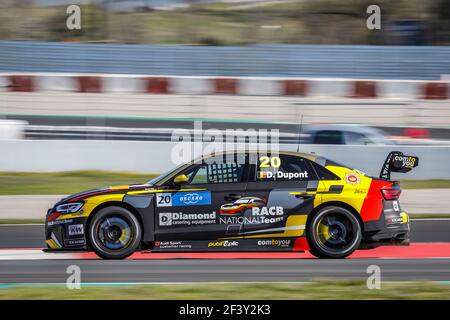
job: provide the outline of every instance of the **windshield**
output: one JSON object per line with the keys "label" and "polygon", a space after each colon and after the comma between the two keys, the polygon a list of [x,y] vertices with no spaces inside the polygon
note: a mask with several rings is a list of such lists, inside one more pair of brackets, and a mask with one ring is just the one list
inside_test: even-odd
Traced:
{"label": "windshield", "polygon": [[182,164],[181,164],[175,168],[170,170],[163,174],[154,178],[151,180],[147,182],[147,184],[152,185],[156,185],[161,181],[163,180],[170,175],[175,171],[179,169],[185,165],[187,165],[184,163]]}

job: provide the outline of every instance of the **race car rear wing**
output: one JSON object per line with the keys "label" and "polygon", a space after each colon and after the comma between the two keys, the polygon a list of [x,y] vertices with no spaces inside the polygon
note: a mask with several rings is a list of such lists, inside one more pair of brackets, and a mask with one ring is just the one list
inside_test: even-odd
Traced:
{"label": "race car rear wing", "polygon": [[391,180],[391,172],[399,172],[404,173],[408,172],[414,168],[418,166],[419,158],[415,156],[405,156],[402,152],[398,151],[391,151],[387,157],[382,167],[380,174],[380,179],[387,180]]}

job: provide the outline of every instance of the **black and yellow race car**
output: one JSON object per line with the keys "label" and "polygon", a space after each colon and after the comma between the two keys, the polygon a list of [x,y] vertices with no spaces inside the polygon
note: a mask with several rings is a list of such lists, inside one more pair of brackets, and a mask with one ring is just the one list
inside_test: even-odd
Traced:
{"label": "black and yellow race car", "polygon": [[177,168],[142,185],[119,186],[92,190],[72,195],[58,202],[47,212],[45,229],[48,251],[69,250],[94,250],[100,257],[112,259],[125,258],[137,250],[145,250],[149,252],[180,251],[309,251],[317,257],[326,258],[344,258],[359,248],[372,248],[384,244],[409,245],[409,226],[408,215],[401,209],[398,199],[401,191],[398,183],[390,180],[390,172],[407,172],[418,165],[418,158],[404,155],[400,152],[391,152],[385,161],[379,178],[370,177],[359,171],[316,155],[293,152],[262,153],[248,152],[218,153],[201,157]]}

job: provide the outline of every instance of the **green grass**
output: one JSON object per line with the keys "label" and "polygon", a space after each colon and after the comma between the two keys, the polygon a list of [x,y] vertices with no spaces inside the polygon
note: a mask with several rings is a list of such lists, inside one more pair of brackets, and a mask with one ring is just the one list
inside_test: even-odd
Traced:
{"label": "green grass", "polygon": [[176,299],[259,299],[265,300],[282,299],[308,299],[312,300],[321,299],[338,299],[342,300],[355,299],[450,299],[450,285],[430,282],[382,282],[381,290],[368,290],[365,281],[330,281],[322,280],[306,283],[293,283],[227,284],[166,284],[144,285],[123,285],[83,286],[78,290],[69,290],[63,285],[38,286],[34,285],[16,285],[11,287],[7,285],[0,285],[0,299],[45,299],[49,300],[64,299]]}
{"label": "green grass", "polygon": [[403,180],[399,182],[402,189],[417,189],[438,188],[450,188],[450,180]]}
{"label": "green grass", "polygon": [[[39,6],[23,3],[18,6],[4,6],[0,12],[0,39],[27,39],[41,41],[59,41],[66,40],[97,41],[110,40],[121,43],[193,44],[212,45],[241,45],[261,43],[310,44],[382,44],[386,41],[384,37],[363,27],[366,16],[366,4],[358,0],[343,1],[333,0],[292,1],[267,1],[256,6],[244,6],[234,3],[219,3],[197,4],[190,7],[173,10],[157,10],[145,12],[113,13],[93,4],[83,4],[81,8],[84,16],[90,18],[82,20],[83,26],[81,30],[68,31],[65,27],[66,15],[60,15],[66,10],[65,6]],[[397,20],[404,18],[406,11],[409,18],[424,19],[429,23],[436,14],[437,9],[423,1],[415,0],[399,0],[395,1],[383,1],[382,11],[390,12],[383,23],[388,25]],[[438,35],[439,44],[448,44],[448,32],[442,31]],[[262,26],[280,26],[274,29],[262,28]],[[446,29],[444,21],[439,29]],[[15,19],[18,15],[27,19]],[[434,19],[435,24],[440,22]]]}
{"label": "green grass", "polygon": [[144,183],[150,180],[156,176],[155,174],[141,174],[122,172],[92,171],[73,171],[69,172],[47,173],[11,172],[0,172],[0,195],[25,195],[64,194],[73,194],[85,190],[100,187],[116,185],[121,185],[135,183]]}
{"label": "green grass", "polygon": [[450,218],[450,214],[444,213],[445,214],[431,213],[424,214],[418,213],[414,213],[416,214],[409,214],[410,219],[431,219],[444,218]]}

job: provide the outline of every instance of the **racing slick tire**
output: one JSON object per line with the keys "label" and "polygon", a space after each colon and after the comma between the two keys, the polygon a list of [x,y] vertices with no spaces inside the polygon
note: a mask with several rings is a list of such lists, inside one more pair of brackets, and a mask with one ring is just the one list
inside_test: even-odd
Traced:
{"label": "racing slick tire", "polygon": [[88,227],[88,237],[90,245],[97,255],[105,259],[123,259],[131,255],[139,246],[141,241],[142,233],[141,225],[135,216],[125,208],[117,206],[112,206],[101,209],[93,218]]}
{"label": "racing slick tire", "polygon": [[319,258],[345,258],[354,252],[360,245],[362,238],[362,227],[357,217],[351,212],[343,207],[333,206],[329,206],[323,208],[316,213],[306,227],[306,235],[310,251],[313,255]]}

